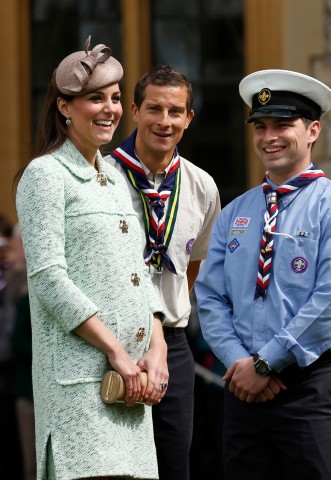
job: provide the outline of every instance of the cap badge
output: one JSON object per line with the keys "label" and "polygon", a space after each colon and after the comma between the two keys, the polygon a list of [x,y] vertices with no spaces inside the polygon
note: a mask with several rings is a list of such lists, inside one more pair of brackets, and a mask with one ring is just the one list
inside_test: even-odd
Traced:
{"label": "cap badge", "polygon": [[261,105],[265,105],[266,104],[270,101],[271,97],[271,93],[269,89],[265,88],[261,90],[258,95],[258,100]]}

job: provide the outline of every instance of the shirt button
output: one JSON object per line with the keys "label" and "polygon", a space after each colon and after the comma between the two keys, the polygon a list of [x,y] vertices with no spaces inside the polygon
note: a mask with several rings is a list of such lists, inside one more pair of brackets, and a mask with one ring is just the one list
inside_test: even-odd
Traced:
{"label": "shirt button", "polygon": [[261,311],[264,307],[261,303],[258,307]]}
{"label": "shirt button", "polygon": [[261,336],[257,336],[256,339],[256,340],[260,341],[262,339]]}

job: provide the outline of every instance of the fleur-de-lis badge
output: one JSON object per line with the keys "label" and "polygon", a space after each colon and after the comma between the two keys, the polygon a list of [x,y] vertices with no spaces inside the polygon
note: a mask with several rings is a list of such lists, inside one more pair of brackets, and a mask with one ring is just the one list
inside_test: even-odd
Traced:
{"label": "fleur-de-lis badge", "polygon": [[122,231],[122,233],[128,233],[128,225],[126,221],[124,220],[120,220],[120,228]]}
{"label": "fleur-de-lis badge", "polygon": [[146,332],[144,327],[140,327],[137,332],[136,334],[136,338],[138,342],[141,342],[143,339],[146,333]]}
{"label": "fleur-de-lis badge", "polygon": [[137,273],[132,273],[131,276],[131,282],[132,282],[134,286],[139,286],[140,282],[140,278],[138,277]]}
{"label": "fleur-de-lis badge", "polygon": [[271,97],[271,93],[269,89],[265,88],[260,91],[258,95],[258,99],[260,104],[264,105],[270,101]]}

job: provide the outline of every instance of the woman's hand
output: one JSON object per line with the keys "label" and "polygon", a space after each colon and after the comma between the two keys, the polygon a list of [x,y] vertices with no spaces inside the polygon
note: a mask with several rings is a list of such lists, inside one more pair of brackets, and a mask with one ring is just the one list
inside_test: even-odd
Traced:
{"label": "woman's hand", "polygon": [[109,362],[112,366],[122,377],[125,382],[126,393],[125,396],[125,402],[127,406],[131,406],[138,402],[144,402],[144,395],[146,387],[141,375],[141,369],[133,361],[120,345],[120,348],[113,354],[109,354],[108,357]]}
{"label": "woman's hand", "polygon": [[74,331],[87,341],[102,351],[107,355],[109,362],[112,366],[124,379],[126,386],[126,392],[125,401],[128,407],[139,401],[144,401],[145,386],[141,378],[141,370],[130,357],[116,338],[102,322],[94,315],[78,326]]}
{"label": "woman's hand", "polygon": [[152,334],[150,347],[148,351],[140,360],[137,365],[142,371],[146,371],[148,375],[148,382],[147,387],[144,393],[144,400],[145,404],[151,406],[160,402],[166,393],[169,379],[169,375],[167,363],[167,345],[165,341],[162,326],[160,319],[156,317],[154,320],[154,326]]}

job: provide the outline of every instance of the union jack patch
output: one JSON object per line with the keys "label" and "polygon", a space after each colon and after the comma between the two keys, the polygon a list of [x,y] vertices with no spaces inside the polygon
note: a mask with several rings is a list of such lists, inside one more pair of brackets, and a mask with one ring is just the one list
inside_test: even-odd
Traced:
{"label": "union jack patch", "polygon": [[234,222],[233,227],[247,227],[250,221],[250,218],[246,217],[236,217],[235,221]]}
{"label": "union jack patch", "polygon": [[240,244],[236,238],[234,238],[228,245],[228,247],[231,253],[233,253],[235,250]]}

